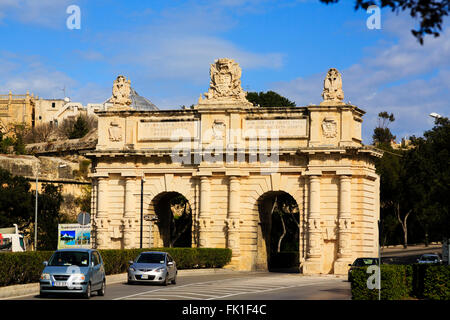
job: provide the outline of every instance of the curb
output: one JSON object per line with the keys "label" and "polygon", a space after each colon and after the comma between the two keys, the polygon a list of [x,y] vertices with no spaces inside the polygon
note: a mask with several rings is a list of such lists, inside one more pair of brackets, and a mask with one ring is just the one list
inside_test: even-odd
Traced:
{"label": "curb", "polygon": [[[24,284],[2,287],[0,287],[0,300],[30,296],[39,294],[39,283],[32,283],[28,284]],[[178,271],[178,275],[183,276],[189,276],[207,274],[212,274],[235,273],[240,271],[235,271],[227,269],[213,268],[209,269],[187,269]],[[106,284],[114,284],[128,281],[127,280],[127,273],[120,273],[122,274],[106,275]]]}

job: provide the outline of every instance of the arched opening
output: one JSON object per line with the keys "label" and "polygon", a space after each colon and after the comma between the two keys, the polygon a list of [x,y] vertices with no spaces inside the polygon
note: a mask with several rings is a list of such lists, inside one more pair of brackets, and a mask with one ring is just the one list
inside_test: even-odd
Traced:
{"label": "arched opening", "polygon": [[153,207],[157,218],[156,224],[164,247],[192,247],[192,211],[188,200],[181,194],[177,192],[165,192],[160,194],[152,200]]}
{"label": "arched opening", "polygon": [[300,215],[298,204],[295,199],[288,193],[281,191],[275,192],[268,192],[261,196],[258,201],[258,207],[260,222],[260,228],[259,233],[261,240],[259,245],[262,255],[262,260],[267,260],[259,262],[266,267],[270,271],[278,271],[299,272],[299,259]]}

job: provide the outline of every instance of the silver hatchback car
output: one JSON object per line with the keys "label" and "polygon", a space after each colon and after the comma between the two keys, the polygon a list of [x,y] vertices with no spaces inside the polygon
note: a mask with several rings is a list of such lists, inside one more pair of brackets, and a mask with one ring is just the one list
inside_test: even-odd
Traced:
{"label": "silver hatchback car", "polygon": [[49,261],[44,262],[45,267],[40,278],[40,296],[44,298],[47,294],[66,293],[77,293],[81,294],[86,298],[90,298],[93,291],[97,291],[98,295],[103,296],[105,293],[106,280],[104,264],[100,254],[97,250],[89,249],[62,249],[54,252]]}
{"label": "silver hatchback car", "polygon": [[130,265],[128,269],[128,284],[141,283],[157,283],[165,285],[169,285],[169,280],[172,284],[176,284],[177,272],[176,264],[172,257],[167,252],[142,252],[135,260],[129,262]]}

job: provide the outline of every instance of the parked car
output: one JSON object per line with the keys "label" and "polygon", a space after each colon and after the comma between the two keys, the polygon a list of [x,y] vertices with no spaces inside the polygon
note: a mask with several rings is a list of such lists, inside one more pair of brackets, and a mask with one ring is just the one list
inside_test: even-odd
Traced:
{"label": "parked car", "polygon": [[351,279],[352,271],[359,268],[366,266],[374,265],[378,265],[379,263],[378,258],[358,258],[351,264],[349,264],[350,268],[348,272],[348,280],[350,283]]}
{"label": "parked car", "polygon": [[416,261],[420,264],[441,264],[442,262],[439,255],[437,254],[424,254]]}
{"label": "parked car", "polygon": [[128,284],[141,283],[157,283],[165,285],[168,285],[169,281],[173,284],[176,284],[177,272],[176,264],[172,257],[167,252],[142,252],[135,260],[129,262],[130,265],[128,269]]}
{"label": "parked car", "polygon": [[91,249],[62,249],[54,252],[49,261],[44,262],[44,269],[40,278],[40,295],[43,297],[48,294],[63,293],[77,293],[88,299],[91,297],[91,293],[96,291],[101,296],[105,295],[106,284],[106,280],[104,264],[101,255],[97,250]]}

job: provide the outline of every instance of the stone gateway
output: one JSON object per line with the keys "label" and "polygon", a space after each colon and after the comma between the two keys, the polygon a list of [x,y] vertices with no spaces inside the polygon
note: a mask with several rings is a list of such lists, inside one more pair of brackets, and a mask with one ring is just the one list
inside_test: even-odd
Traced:
{"label": "stone gateway", "polygon": [[[98,112],[98,142],[96,150],[87,154],[92,160],[92,221],[94,246],[103,249],[136,248],[140,246],[141,214],[156,218],[143,221],[143,248],[167,246],[167,203],[173,196],[184,196],[192,211],[191,247],[232,248],[232,260],[229,267],[239,270],[267,270],[270,252],[271,212],[274,197],[289,195],[298,207],[298,253],[301,272],[308,274],[346,274],[349,265],[356,257],[378,256],[379,180],[375,170],[374,159],[383,156],[380,152],[362,144],[361,129],[363,110],[342,101],[343,97],[341,74],[335,69],[330,69],[325,79],[322,104],[303,107],[281,107],[265,108],[254,106],[246,100],[240,83],[241,69],[232,59],[218,59],[210,68],[211,79],[209,91],[191,109],[141,111],[131,108],[124,93],[129,92],[130,82],[120,75],[114,88],[115,105],[110,110]],[[117,83],[121,83],[118,95]]]}

